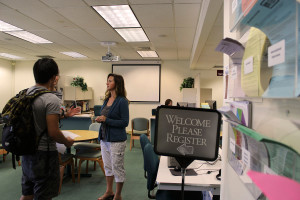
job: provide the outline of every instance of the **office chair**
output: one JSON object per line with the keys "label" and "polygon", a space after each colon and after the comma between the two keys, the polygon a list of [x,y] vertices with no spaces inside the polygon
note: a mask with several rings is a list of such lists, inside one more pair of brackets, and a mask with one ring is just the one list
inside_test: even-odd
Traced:
{"label": "office chair", "polygon": [[[84,142],[79,142],[74,145],[74,147],[76,150],[83,149],[100,149],[100,145],[96,143]],[[99,130],[101,126],[101,124],[99,123],[93,123],[89,126],[89,130],[91,131],[95,131],[99,132]]]}
{"label": "office chair", "polygon": [[100,116],[101,113],[100,113],[102,105],[94,105],[94,116],[92,118],[92,122],[94,123],[96,118],[99,116]]}
{"label": "office chair", "polygon": [[145,118],[135,118],[131,120],[131,124],[132,128],[130,142],[130,152],[134,144],[134,140],[139,140],[141,135],[144,134],[146,134],[149,139],[150,134],[149,125],[149,120]]}
{"label": "office chair", "polygon": [[[148,198],[152,199],[163,200],[170,200],[168,199],[177,200],[181,200],[181,191],[169,190],[157,190],[156,194],[152,195],[150,194],[155,188],[157,186],[156,181],[157,174],[158,170],[159,162],[158,156],[155,153],[151,144],[146,144],[144,148],[144,155],[145,163],[147,171],[147,180]],[[200,200],[204,197],[203,196],[201,191],[185,191],[184,194],[186,200]]]}
{"label": "office chair", "polygon": [[104,166],[102,158],[101,151],[99,150],[90,150],[82,149],[78,151],[75,156],[78,160],[79,158],[78,171],[78,184],[80,181],[80,177],[81,165],[83,161],[87,161],[86,172],[87,174],[88,172],[88,161],[94,161],[94,170],[96,170],[96,162],[98,162],[99,166],[100,166],[103,173],[105,176]]}
{"label": "office chair", "polygon": [[60,172],[60,178],[59,193],[61,192],[61,188],[63,179],[64,170],[66,166],[67,165],[71,165],[71,170],[72,180],[73,184],[75,181],[74,168],[74,164],[73,155],[71,154],[64,154],[58,153],[59,155]]}
{"label": "office chair", "polygon": [[[100,150],[100,144],[96,143],[84,142],[79,142],[74,145],[74,149],[76,150],[76,153],[80,151],[81,150],[89,151],[90,150]],[[94,131],[100,132],[99,131],[99,130],[101,126],[101,124],[99,123],[93,123],[89,126],[89,130]],[[77,166],[77,159],[75,156],[75,166]],[[96,162],[94,163],[94,167],[95,169]],[[88,167],[88,159],[87,161],[87,169]]]}
{"label": "office chair", "polygon": [[[144,148],[146,145],[147,144],[151,143],[150,142],[150,141],[146,135],[144,134],[143,133],[140,137],[140,143],[142,148],[143,158],[144,158]],[[146,166],[145,161],[145,158],[144,160],[144,176],[147,180]]]}

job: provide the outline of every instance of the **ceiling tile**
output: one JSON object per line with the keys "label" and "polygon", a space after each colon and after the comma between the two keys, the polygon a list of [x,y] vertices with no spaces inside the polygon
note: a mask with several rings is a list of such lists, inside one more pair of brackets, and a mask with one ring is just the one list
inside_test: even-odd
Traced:
{"label": "ceiling tile", "polygon": [[85,5],[84,1],[80,0],[39,0],[41,1],[48,6],[53,8],[70,7],[86,7],[86,3]]}
{"label": "ceiling tile", "polygon": [[102,1],[96,0],[84,0],[89,6],[104,5],[125,5],[127,4],[127,0],[100,0]]}
{"label": "ceiling tile", "polygon": [[173,28],[144,28],[144,30],[149,38],[151,42],[159,41],[170,40],[175,41],[175,29]]}
{"label": "ceiling tile", "polygon": [[178,59],[184,60],[188,60],[190,57],[191,52],[191,48],[183,49],[185,48],[180,48],[178,51]]}
{"label": "ceiling tile", "polygon": [[166,3],[171,4],[172,2],[172,0],[150,0],[152,1],[146,0],[129,0],[130,4],[149,4],[147,5],[152,4],[164,4]]}
{"label": "ceiling tile", "polygon": [[197,3],[202,4],[203,0],[174,0],[175,5],[176,4],[185,3]]}
{"label": "ceiling tile", "polygon": [[38,22],[33,19],[26,16],[16,10],[10,8],[2,4],[0,4],[0,20],[11,24],[20,28],[24,30],[36,30],[47,29],[48,27]]}
{"label": "ceiling tile", "polygon": [[157,53],[162,60],[177,60],[178,58],[177,53],[177,49],[169,48],[157,48]]}
{"label": "ceiling tile", "polygon": [[23,9],[27,9],[31,8],[38,9],[43,9],[47,6],[43,4],[43,3],[38,0],[25,0],[27,1],[21,0],[23,1],[17,0],[1,0],[1,3],[7,6],[18,10]]}
{"label": "ceiling tile", "polygon": [[187,47],[191,48],[193,44],[195,32],[195,28],[176,28],[176,40],[178,45],[178,49],[181,46],[185,48]]}
{"label": "ceiling tile", "polygon": [[175,15],[175,27],[196,27],[198,23],[199,16],[201,4],[176,4],[174,5]]}
{"label": "ceiling tile", "polygon": [[141,24],[143,28],[154,27],[174,27],[174,17],[172,8],[172,4],[156,4],[154,5],[133,5],[131,6],[137,18]]}
{"label": "ceiling tile", "polygon": [[28,7],[26,6],[23,8],[19,8],[18,11],[23,14],[40,23],[45,25],[46,27],[55,29],[60,28],[67,28],[65,27],[72,28],[78,28],[75,24],[71,23],[68,19],[64,18],[63,16],[59,14],[54,10],[46,6],[39,8],[34,8],[35,10],[33,13],[32,9],[33,11],[32,7]]}
{"label": "ceiling tile", "polygon": [[85,6],[87,7],[64,7],[54,8],[57,12],[61,13],[64,17],[74,24],[75,24],[79,27],[84,28],[82,29],[89,28],[103,28],[107,29],[110,28],[112,29],[110,25],[98,14],[94,10],[93,8],[89,7]]}

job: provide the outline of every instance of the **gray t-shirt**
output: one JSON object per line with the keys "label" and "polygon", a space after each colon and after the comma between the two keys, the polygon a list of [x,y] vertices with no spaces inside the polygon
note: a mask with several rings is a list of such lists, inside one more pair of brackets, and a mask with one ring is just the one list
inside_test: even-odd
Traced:
{"label": "gray t-shirt", "polygon": [[[55,94],[49,93],[45,93],[36,98],[33,103],[33,110],[34,122],[36,133],[40,135],[43,131],[47,131],[47,125],[46,116],[52,114],[60,114],[60,100]],[[49,151],[53,151],[57,150],[56,145],[56,143],[52,138],[48,137],[48,132],[44,133],[40,141],[38,148],[38,150],[47,151],[48,149],[48,145],[47,141],[49,138]],[[30,88],[29,89],[27,93],[28,93],[37,88],[45,88],[41,86],[34,86]]]}

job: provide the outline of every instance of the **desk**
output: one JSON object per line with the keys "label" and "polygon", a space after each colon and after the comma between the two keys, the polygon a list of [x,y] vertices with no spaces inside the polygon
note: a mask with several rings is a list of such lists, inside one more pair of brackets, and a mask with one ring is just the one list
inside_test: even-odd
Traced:
{"label": "desk", "polygon": [[72,129],[81,130],[89,130],[89,127],[92,122],[92,115],[90,114],[83,114],[79,115],[74,115],[73,117],[65,118],[61,119],[61,126],[62,124],[61,130],[68,130]]}
{"label": "desk", "polygon": [[[219,195],[220,193],[220,187],[221,181],[217,180],[216,176],[219,172],[213,170],[217,170],[221,169],[221,160],[217,161],[214,165],[210,165],[203,161],[196,160],[189,165],[187,169],[193,169],[199,174],[195,176],[185,176],[185,182],[184,191],[203,191],[212,190],[212,194]],[[168,162],[166,156],[161,156],[156,180],[158,184],[158,189],[163,190],[181,190],[181,186],[182,176],[173,176],[170,171],[168,167]],[[207,174],[207,171],[214,171],[210,174]]]}

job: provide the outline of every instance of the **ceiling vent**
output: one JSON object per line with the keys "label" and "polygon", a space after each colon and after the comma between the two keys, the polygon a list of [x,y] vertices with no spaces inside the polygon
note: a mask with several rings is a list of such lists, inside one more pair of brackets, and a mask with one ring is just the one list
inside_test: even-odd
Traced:
{"label": "ceiling vent", "polygon": [[152,49],[149,47],[138,47],[137,50],[140,51],[150,51]]}
{"label": "ceiling vent", "polygon": [[223,66],[214,66],[213,69],[223,69]]}
{"label": "ceiling vent", "polygon": [[37,57],[42,58],[47,58],[51,59],[55,58],[55,57],[48,55],[37,55]]}

